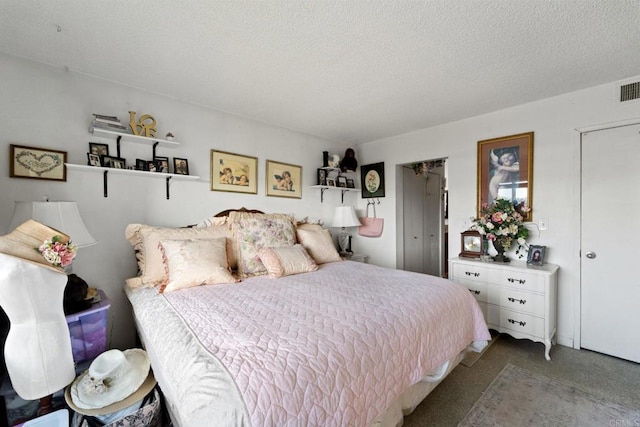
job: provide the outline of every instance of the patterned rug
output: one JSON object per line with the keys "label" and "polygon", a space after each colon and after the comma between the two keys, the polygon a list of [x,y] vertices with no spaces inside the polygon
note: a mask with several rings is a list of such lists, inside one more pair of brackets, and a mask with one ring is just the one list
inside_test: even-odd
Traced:
{"label": "patterned rug", "polygon": [[490,385],[459,425],[459,427],[472,426],[631,426],[640,425],[640,410],[636,408],[629,408],[583,391],[574,387],[518,367],[509,363]]}

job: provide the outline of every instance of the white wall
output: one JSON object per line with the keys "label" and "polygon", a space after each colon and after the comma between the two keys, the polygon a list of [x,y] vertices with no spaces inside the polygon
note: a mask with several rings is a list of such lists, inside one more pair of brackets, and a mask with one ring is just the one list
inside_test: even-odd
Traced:
{"label": "white wall", "polygon": [[[17,200],[41,200],[46,194],[53,200],[75,200],[89,230],[100,244],[79,251],[73,270],[91,285],[104,290],[111,300],[110,321],[112,347],[124,349],[134,345],[135,331],[130,312],[130,307],[122,290],[124,280],[135,275],[136,267],[132,248],[123,236],[128,223],[177,226],[196,223],[224,209],[244,207],[273,212],[293,213],[298,217],[308,216],[329,221],[337,199],[327,194],[322,205],[319,192],[307,187],[315,183],[317,167],[322,165],[322,150],[340,153],[345,151],[335,142],[199,107],[176,100],[59,69],[0,54],[0,153],[5,153],[0,164],[0,235],[7,231],[13,211],[13,202]],[[159,148],[157,155],[188,158],[191,175],[200,175],[201,181],[171,183],[171,200],[165,200],[165,180],[118,175],[109,176],[109,198],[103,198],[102,175],[69,170],[66,183],[9,177],[9,144],[49,148],[67,151],[69,163],[85,164],[89,141],[110,143],[110,154],[116,153],[115,141],[93,137],[87,130],[93,113],[116,115],[128,123],[128,110],[153,115],[158,124],[158,136],[171,130],[182,145],[175,149]],[[258,195],[209,191],[209,156],[211,148],[258,157]],[[301,165],[303,169],[302,200],[266,197],[264,175],[266,159]],[[151,147],[141,144],[122,144],[121,155],[131,162],[138,158],[151,159]]]}
{"label": "white wall", "polygon": [[[385,266],[396,267],[396,199],[394,190],[399,182],[396,176],[396,165],[426,159],[448,158],[449,222],[449,257],[456,257],[460,251],[459,233],[468,228],[469,220],[476,213],[477,167],[477,141],[531,131],[534,131],[533,222],[540,218],[548,219],[549,231],[534,231],[529,243],[548,245],[548,262],[559,265],[558,342],[572,347],[576,334],[580,285],[579,253],[580,243],[580,166],[579,133],[576,128],[640,117],[640,102],[621,106],[615,102],[616,83],[604,85],[468,119],[364,144],[358,147],[361,165],[384,161],[387,193],[378,209],[378,215],[385,219],[385,230],[380,239],[359,238],[353,243],[371,256],[371,262]],[[367,205],[361,202],[359,206],[361,210]]]}

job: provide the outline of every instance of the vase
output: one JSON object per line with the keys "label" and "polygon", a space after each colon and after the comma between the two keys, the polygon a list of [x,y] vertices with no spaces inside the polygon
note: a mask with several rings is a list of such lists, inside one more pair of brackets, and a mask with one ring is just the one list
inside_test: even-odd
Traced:
{"label": "vase", "polygon": [[497,252],[497,255],[493,257],[494,262],[501,262],[503,263],[510,262],[510,259],[504,255],[505,250],[502,242],[501,239],[497,239],[492,241],[494,248]]}

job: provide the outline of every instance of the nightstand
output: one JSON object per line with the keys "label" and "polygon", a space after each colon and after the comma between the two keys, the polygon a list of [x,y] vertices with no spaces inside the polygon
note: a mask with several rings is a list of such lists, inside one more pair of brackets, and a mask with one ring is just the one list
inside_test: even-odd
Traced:
{"label": "nightstand", "polygon": [[368,263],[368,255],[362,254],[353,254],[349,257],[345,258],[345,260],[347,260],[364,263]]}

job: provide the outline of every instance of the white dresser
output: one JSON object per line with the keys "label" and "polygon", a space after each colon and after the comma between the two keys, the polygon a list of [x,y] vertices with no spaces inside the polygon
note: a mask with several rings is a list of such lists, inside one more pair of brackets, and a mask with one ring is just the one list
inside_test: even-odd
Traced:
{"label": "white dresser", "polygon": [[496,263],[454,258],[449,260],[450,279],[467,287],[477,300],[482,310],[489,328],[506,333],[516,338],[524,338],[545,344],[545,360],[550,360],[549,354],[553,338],[556,332],[557,286],[557,265],[545,264],[539,267],[529,266],[523,261],[512,261],[508,263]]}

